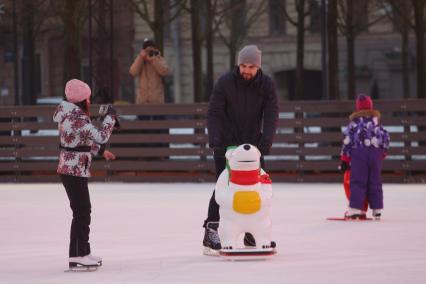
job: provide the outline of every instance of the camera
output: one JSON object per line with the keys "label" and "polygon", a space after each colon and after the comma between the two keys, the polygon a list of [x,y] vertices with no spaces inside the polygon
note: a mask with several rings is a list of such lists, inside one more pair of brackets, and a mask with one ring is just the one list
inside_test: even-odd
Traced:
{"label": "camera", "polygon": [[150,50],[148,54],[150,56],[148,57],[158,56],[159,54],[159,52],[154,50]]}
{"label": "camera", "polygon": [[99,109],[99,115],[102,117],[104,117],[109,114],[112,115],[116,115],[116,112],[112,105],[108,104],[103,104],[105,105],[101,105]]}
{"label": "camera", "polygon": [[118,130],[121,128],[120,123],[118,118],[117,113],[114,107],[110,104],[104,104],[106,105],[101,105],[99,110],[99,114],[102,119],[107,115],[109,115],[113,116],[115,121],[114,128]]}

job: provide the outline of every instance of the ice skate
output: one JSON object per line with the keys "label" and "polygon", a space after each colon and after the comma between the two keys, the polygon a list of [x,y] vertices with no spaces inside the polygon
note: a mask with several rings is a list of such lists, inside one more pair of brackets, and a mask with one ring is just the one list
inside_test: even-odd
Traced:
{"label": "ice skate", "polygon": [[372,215],[375,220],[379,220],[381,219],[381,215],[382,211],[381,209],[373,209],[372,214]]}
{"label": "ice skate", "polygon": [[353,208],[349,208],[345,213],[344,217],[348,220],[365,220],[366,218],[366,214],[364,213],[359,209]]}
{"label": "ice skate", "polygon": [[85,272],[89,272],[96,271],[97,269],[100,265],[100,263],[86,255],[87,256],[71,257],[69,259],[69,270],[64,271],[67,272],[72,272],[70,271],[76,272],[80,272],[78,271]]}
{"label": "ice skate", "polygon": [[100,265],[98,266],[102,266],[102,259],[101,257],[90,254],[86,256],[90,257],[89,258],[95,261]]}
{"label": "ice skate", "polygon": [[203,243],[204,249],[203,254],[211,256],[218,256],[219,254],[219,250],[221,249],[221,245],[219,236],[217,231],[218,227],[218,222],[208,222],[206,225],[204,239],[203,238]]}

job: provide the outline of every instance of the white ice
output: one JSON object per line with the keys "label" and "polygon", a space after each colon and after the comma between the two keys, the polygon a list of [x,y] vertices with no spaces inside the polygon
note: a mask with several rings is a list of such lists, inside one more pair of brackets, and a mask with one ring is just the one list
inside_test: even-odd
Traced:
{"label": "white ice", "polygon": [[69,231],[71,213],[65,192],[61,184],[0,184],[0,284],[28,283],[32,284],[123,283],[221,283],[315,283],[374,284],[387,283],[426,284],[426,185],[384,184],[385,208],[382,221],[352,222],[340,222],[326,221],[326,217],[342,217],[346,204],[342,186],[338,184],[274,184],[274,194],[272,214],[274,239],[277,243],[278,255],[267,261],[233,262],[202,255],[203,221],[214,184],[154,184],[94,183],[89,185],[93,210],[91,232],[92,253],[104,257],[104,264],[97,272],[83,273],[66,273]]}

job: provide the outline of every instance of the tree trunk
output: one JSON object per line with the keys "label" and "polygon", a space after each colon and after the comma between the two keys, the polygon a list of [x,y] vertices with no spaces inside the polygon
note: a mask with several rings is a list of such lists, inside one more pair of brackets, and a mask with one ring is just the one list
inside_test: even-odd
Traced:
{"label": "tree trunk", "polygon": [[213,37],[214,37],[212,29],[213,21],[213,13],[211,5],[211,0],[207,0],[206,3],[206,42],[207,72],[206,84],[205,97],[205,101],[209,101],[210,97],[213,87],[214,74],[213,55]]}
{"label": "tree trunk", "polygon": [[65,27],[65,64],[64,69],[65,82],[73,78],[81,78],[81,29],[78,24],[78,6],[81,5],[81,0],[66,0],[65,7],[65,17],[64,21]]}
{"label": "tree trunk", "polygon": [[404,20],[401,24],[401,32],[402,38],[401,45],[402,67],[402,86],[403,96],[405,99],[410,97],[410,92],[409,73],[409,69],[408,46],[409,42],[408,35],[408,27]]}
{"label": "tree trunk", "polygon": [[240,26],[242,13],[241,12],[241,11],[244,7],[244,0],[233,0],[235,1],[230,1],[232,2],[232,6],[230,11],[229,11],[231,18],[230,42],[229,47],[230,54],[229,61],[229,69],[231,70],[238,64],[236,61],[236,55],[238,46],[237,42],[243,31],[242,32],[241,28],[244,28]]}
{"label": "tree trunk", "polygon": [[353,0],[347,0],[347,33],[346,37],[347,45],[347,73],[348,95],[348,99],[351,100],[355,98],[355,79],[356,81],[355,74],[355,37],[353,19]]}
{"label": "tree trunk", "polygon": [[425,29],[423,19],[424,14],[423,10],[425,5],[420,5],[416,3],[414,9],[415,24],[416,46],[416,53],[417,75],[417,98],[426,98],[425,89],[425,84],[424,61],[425,63],[424,56],[424,35]]}
{"label": "tree trunk", "polygon": [[355,65],[354,40],[354,36],[352,35],[348,35],[347,38],[347,54],[348,52],[347,59],[347,66],[348,64],[347,71],[348,95],[348,99],[352,100],[353,99],[355,98],[355,79],[356,81],[355,74]]}
{"label": "tree trunk", "polygon": [[195,0],[191,0],[191,22],[192,42],[193,64],[193,77],[194,83],[193,81],[194,102],[203,102],[203,85],[202,62],[202,53],[201,55],[202,42],[200,39],[200,6],[199,1]]}
{"label": "tree trunk", "polygon": [[237,51],[235,46],[233,45],[229,47],[229,69],[231,70],[237,65],[236,58],[237,58],[236,55]]}
{"label": "tree trunk", "polygon": [[24,18],[23,41],[22,73],[23,87],[23,104],[27,104],[31,105],[36,104],[35,79],[35,55],[34,32],[34,4],[32,1],[24,2]]}
{"label": "tree trunk", "polygon": [[23,103],[22,102],[19,89],[19,71],[18,40],[18,36],[17,15],[17,6],[16,1],[13,1],[12,16],[13,14],[13,41],[14,63],[14,99],[15,105],[19,105]]}
{"label": "tree trunk", "polygon": [[328,0],[328,14],[327,18],[328,36],[328,76],[329,98],[331,100],[335,100],[339,99],[338,69],[338,54],[337,17],[337,0]]}
{"label": "tree trunk", "polygon": [[297,52],[296,57],[297,55],[296,70],[296,80],[295,93],[294,100],[300,100],[304,98],[303,78],[304,78],[304,39],[305,25],[304,18],[305,18],[304,14],[305,0],[300,0],[299,4],[301,11],[298,11],[297,40]]}
{"label": "tree trunk", "polygon": [[164,12],[163,1],[162,1],[156,0],[158,1],[154,1],[154,41],[158,49],[160,50],[161,54],[163,54],[164,48],[164,30],[163,25],[164,27],[164,21],[163,16]]}

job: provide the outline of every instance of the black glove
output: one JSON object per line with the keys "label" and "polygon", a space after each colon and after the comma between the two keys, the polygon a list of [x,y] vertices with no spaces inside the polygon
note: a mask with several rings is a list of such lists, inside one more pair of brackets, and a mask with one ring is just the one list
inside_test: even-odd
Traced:
{"label": "black glove", "polygon": [[343,173],[347,171],[348,170],[350,170],[350,166],[348,162],[344,161],[341,161],[341,163],[339,167],[339,170]]}

